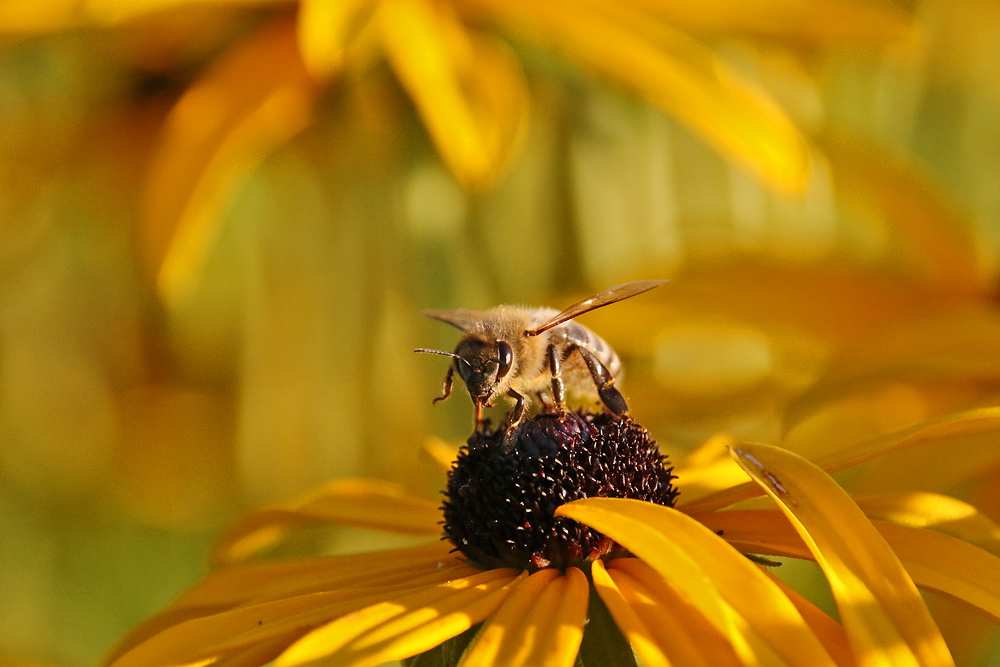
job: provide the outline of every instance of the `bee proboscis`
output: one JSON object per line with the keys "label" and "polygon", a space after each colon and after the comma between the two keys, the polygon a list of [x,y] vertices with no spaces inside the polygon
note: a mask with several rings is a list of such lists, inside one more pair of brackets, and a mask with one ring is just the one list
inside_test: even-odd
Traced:
{"label": "bee proboscis", "polygon": [[615,384],[622,374],[621,362],[612,348],[591,330],[571,320],[587,312],[640,294],[663,284],[666,280],[642,280],[616,285],[560,311],[554,309],[498,306],[483,312],[463,309],[423,311],[425,315],[455,326],[465,333],[453,352],[421,348],[414,351],[448,356],[453,359],[445,378],[442,395],[434,399],[435,403],[450,396],[455,372],[463,380],[475,405],[475,429],[482,425],[482,408],[492,406],[497,396],[506,395],[515,402],[507,418],[508,433],[523,420],[529,395],[540,396],[547,388],[557,409],[563,410],[567,387],[577,393],[596,394],[610,412],[620,415],[628,411],[627,403]]}

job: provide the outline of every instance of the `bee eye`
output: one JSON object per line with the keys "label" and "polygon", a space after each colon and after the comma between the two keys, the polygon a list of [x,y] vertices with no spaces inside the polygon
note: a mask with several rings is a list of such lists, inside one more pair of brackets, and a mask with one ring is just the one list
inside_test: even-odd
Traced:
{"label": "bee eye", "polygon": [[499,379],[504,377],[509,372],[512,362],[512,350],[509,344],[504,341],[498,341],[498,369],[497,378]]}

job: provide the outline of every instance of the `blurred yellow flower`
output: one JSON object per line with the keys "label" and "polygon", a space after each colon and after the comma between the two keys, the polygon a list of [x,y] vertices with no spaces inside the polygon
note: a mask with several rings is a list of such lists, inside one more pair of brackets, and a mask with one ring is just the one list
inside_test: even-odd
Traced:
{"label": "blurred yellow flower", "polygon": [[[745,36],[786,46],[813,48],[857,44],[881,46],[902,42],[913,35],[912,20],[905,14],[857,0],[833,0],[820,5],[799,0],[764,0],[743,4],[727,0],[691,5],[664,0],[636,0],[625,2],[551,0],[542,3],[506,0],[303,0],[299,3],[262,0],[222,0],[201,4],[251,8],[274,6],[269,20],[227,46],[182,94],[166,122],[147,187],[143,216],[160,292],[170,303],[189,291],[219,233],[222,204],[262,159],[309,124],[318,94],[331,83],[366,75],[386,61],[409,95],[445,163],[468,190],[481,190],[496,181],[518,149],[527,116],[529,85],[513,48],[496,35],[504,35],[519,43],[536,44],[626,88],[677,119],[730,158],[781,190],[801,190],[809,179],[810,149],[796,126],[760,86],[741,74],[704,40]],[[190,11],[188,0],[145,0],[129,3],[107,0],[76,3],[10,1],[0,6],[0,32],[20,34],[85,25],[128,26],[157,21],[169,11]]]}
{"label": "blurred yellow flower", "polygon": [[[411,497],[397,488],[363,480],[337,482],[303,500],[248,515],[235,524],[216,547],[220,568],[125,638],[108,660],[114,667],[219,664],[292,666],[316,663],[361,666],[403,659],[407,664],[482,665],[635,665],[634,652],[645,665],[953,665],[952,657],[916,587],[939,591],[968,603],[995,621],[1000,620],[1000,558],[1000,528],[967,505],[944,497],[884,496],[855,503],[821,468],[783,449],[716,438],[677,468],[681,498],[676,507],[627,497],[589,497],[578,485],[547,496],[574,473],[564,464],[578,447],[586,452],[574,465],[605,480],[589,437],[558,420],[533,419],[531,436],[519,435],[512,453],[506,455],[474,436],[452,470],[444,508],[446,532],[460,539],[376,553],[253,563],[236,563],[276,541],[288,528],[305,523],[333,522],[432,535],[439,533],[441,516],[432,501]],[[504,540],[508,528],[494,521],[503,508],[485,506],[473,516],[456,517],[455,507],[496,500],[495,489],[519,488],[510,510],[563,504],[536,554],[577,554],[561,567],[523,565],[519,550],[531,542],[529,523],[553,521],[528,512],[523,545]],[[817,560],[829,583],[842,620],[836,621],[740,552]],[[630,471],[646,490],[658,487],[631,457],[637,451],[626,427],[604,441],[612,451],[605,470]],[[842,463],[913,445],[914,437],[840,453]],[[956,417],[954,428],[996,433],[997,419],[979,416]],[[475,461],[503,466],[520,460],[522,473],[509,468],[473,484]],[[738,510],[731,505],[766,493],[777,507]],[[481,554],[498,553],[509,565],[482,566]],[[727,469],[705,453],[728,450]],[[945,437],[930,426],[925,439]],[[536,482],[516,486],[521,474]],[[603,487],[598,496],[617,495]]]}

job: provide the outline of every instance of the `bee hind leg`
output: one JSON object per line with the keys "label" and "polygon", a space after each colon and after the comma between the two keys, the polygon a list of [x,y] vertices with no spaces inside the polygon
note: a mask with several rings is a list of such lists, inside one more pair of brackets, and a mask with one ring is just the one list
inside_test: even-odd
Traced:
{"label": "bee hind leg", "polygon": [[595,383],[599,396],[607,409],[616,415],[621,415],[628,412],[628,406],[626,400],[618,389],[614,387],[614,378],[605,365],[589,350],[578,346],[577,349],[584,361]]}

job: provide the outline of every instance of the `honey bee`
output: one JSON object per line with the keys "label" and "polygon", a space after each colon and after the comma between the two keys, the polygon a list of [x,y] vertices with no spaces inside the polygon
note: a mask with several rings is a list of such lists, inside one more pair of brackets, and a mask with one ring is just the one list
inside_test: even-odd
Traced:
{"label": "honey bee", "polygon": [[465,333],[453,353],[421,347],[414,352],[444,355],[454,359],[445,376],[442,395],[434,399],[434,403],[448,398],[452,390],[453,377],[456,372],[466,385],[475,407],[475,430],[483,425],[482,408],[493,406],[497,396],[506,395],[515,402],[506,419],[508,435],[524,418],[529,395],[539,396],[550,388],[552,400],[558,410],[562,412],[567,387],[574,393],[597,396],[610,412],[620,416],[628,411],[627,403],[614,383],[622,377],[622,366],[617,354],[605,341],[583,325],[569,321],[587,312],[640,294],[663,284],[666,280],[643,280],[614,286],[560,311],[550,308],[534,308],[499,306],[483,312],[461,309],[424,311],[425,315],[452,325]]}

